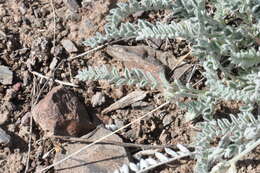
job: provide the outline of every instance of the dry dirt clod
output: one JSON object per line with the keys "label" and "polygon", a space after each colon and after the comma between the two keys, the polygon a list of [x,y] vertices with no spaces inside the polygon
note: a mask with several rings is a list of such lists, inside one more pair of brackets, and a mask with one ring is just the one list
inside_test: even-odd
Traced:
{"label": "dry dirt clod", "polygon": [[106,114],[107,113],[118,109],[123,108],[132,104],[138,101],[142,100],[146,97],[147,93],[148,92],[142,91],[135,91],[122,98],[116,102],[111,105],[107,108],[102,111],[102,114]]}
{"label": "dry dirt clod", "polygon": [[79,51],[78,50],[74,43],[70,40],[66,39],[62,40],[61,43],[62,45],[68,53],[71,53]]}
{"label": "dry dirt clod", "polygon": [[94,129],[95,127],[90,120],[88,113],[84,106],[74,94],[73,92],[62,87],[59,86],[54,88],[33,108],[31,112],[33,117],[37,124],[39,124],[42,129],[47,132],[48,135],[62,135],[77,136],[85,134],[90,131]]}
{"label": "dry dirt clod", "polygon": [[[127,154],[124,148],[120,146],[104,144],[97,144],[83,151],[78,155],[71,159],[63,162],[55,167],[55,170],[60,173],[69,173],[73,172],[82,173],[108,173],[112,172],[117,169],[124,164],[130,163],[128,159]],[[87,140],[94,141],[102,137],[112,132],[103,128],[100,128]],[[87,144],[81,143],[74,143],[64,147],[67,153],[72,153],[80,149]],[[121,138],[115,134],[104,140],[106,142],[112,141],[117,142],[122,142]],[[63,153],[57,153],[55,156],[54,163],[64,158],[67,155]],[[80,138],[87,138],[87,135]]]}
{"label": "dry dirt clod", "polygon": [[13,72],[11,70],[10,71],[8,67],[1,65],[0,68],[0,83],[2,83],[4,85],[8,85],[12,84],[13,78]]}

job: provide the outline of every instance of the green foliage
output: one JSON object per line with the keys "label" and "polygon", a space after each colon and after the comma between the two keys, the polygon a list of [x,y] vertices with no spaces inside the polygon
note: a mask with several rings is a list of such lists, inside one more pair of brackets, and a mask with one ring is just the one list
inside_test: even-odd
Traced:
{"label": "green foliage", "polygon": [[149,72],[145,72],[141,70],[137,69],[131,69],[133,70],[125,69],[123,74],[119,74],[121,73],[114,67],[110,68],[110,69],[104,65],[100,67],[91,67],[91,66],[87,69],[83,69],[81,72],[80,70],[76,78],[82,81],[93,80],[106,80],[117,85],[126,85],[124,84],[131,85],[136,85],[140,87],[150,86],[151,88],[155,88],[158,86],[158,82],[154,76]]}
{"label": "green foliage", "polygon": [[[85,44],[92,47],[114,39],[133,37],[137,40],[142,40],[154,38],[159,39],[172,39],[178,37],[182,37],[191,43],[192,47],[192,54],[197,57],[204,70],[205,88],[199,90],[194,88],[189,84],[183,84],[179,81],[169,84],[164,77],[163,84],[165,89],[163,93],[168,100],[177,100],[178,97],[187,97],[191,98],[191,102],[177,103],[179,107],[187,110],[186,116],[186,120],[191,120],[201,115],[206,122],[200,123],[201,134],[199,133],[194,143],[197,163],[195,168],[195,172],[200,173],[212,171],[213,172],[220,172],[228,167],[234,169],[234,162],[231,163],[232,158],[240,158],[248,151],[253,150],[255,146],[259,145],[260,127],[260,117],[257,118],[251,113],[252,105],[260,105],[260,11],[260,0],[178,0],[174,1],[168,0],[130,0],[129,3],[122,3],[118,4],[118,8],[111,10],[110,14],[107,18],[108,23],[105,28],[105,35],[99,33],[94,37],[87,40]],[[118,84],[137,84],[141,86],[148,84],[153,87],[158,87],[155,78],[145,72],[136,69],[131,71],[126,70],[122,77],[117,70],[94,69],[90,67],[88,70],[83,70],[77,77],[81,80],[94,80],[105,79]],[[132,14],[139,11],[162,10],[165,9],[172,9],[172,14],[177,20],[166,23],[160,21],[153,23],[142,20],[132,23],[122,23],[123,19]],[[213,116],[216,111],[216,105],[224,101],[236,101],[248,106],[249,110],[244,110],[238,116],[230,115],[229,119],[214,120]],[[212,146],[211,143],[216,142],[216,138],[220,138],[217,146]]]}
{"label": "green foliage", "polygon": [[[229,159],[237,155],[248,148],[255,142],[259,139],[260,135],[260,116],[256,119],[251,113],[247,112],[243,112],[237,116],[229,115],[231,120],[225,119],[214,120],[197,124],[202,131],[196,135],[196,140],[194,143],[195,147],[198,152],[195,156],[197,160],[197,164],[195,170],[197,172],[208,172],[209,169],[212,168],[215,163],[220,161],[224,158]],[[215,138],[220,138],[217,146],[213,147],[211,142],[215,142]]]}
{"label": "green foliage", "polygon": [[136,37],[139,30],[151,24],[142,20],[138,20],[138,24],[135,25],[128,22],[126,23],[120,23],[124,20],[123,19],[136,12],[141,11],[146,11],[164,9],[169,9],[173,6],[171,5],[173,4],[171,0],[144,0],[140,2],[136,0],[130,0],[129,3],[119,3],[117,4],[118,8],[112,9],[106,19],[108,23],[105,26],[105,35],[103,35],[99,33],[96,34],[96,36],[89,39],[84,42],[85,45],[89,46],[94,47],[107,41],[109,41],[113,39],[117,39],[127,37]]}

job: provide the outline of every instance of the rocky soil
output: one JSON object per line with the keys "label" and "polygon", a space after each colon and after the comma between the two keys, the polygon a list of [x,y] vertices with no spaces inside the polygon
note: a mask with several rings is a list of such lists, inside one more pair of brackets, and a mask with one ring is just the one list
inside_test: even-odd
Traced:
{"label": "rocky soil", "polygon": [[[96,31],[104,31],[105,17],[117,2],[126,0],[83,0],[79,1],[73,0],[0,0],[0,173],[37,172],[77,150],[83,147],[88,143],[108,134],[112,130],[119,128],[149,112],[165,102],[159,90],[151,90],[141,89],[135,86],[114,86],[104,81],[94,82],[79,82],[74,78],[79,70],[90,65],[96,66],[106,64],[112,64],[120,69],[124,66],[138,66],[150,70],[155,74],[162,70],[163,65],[150,60],[132,59],[130,64],[123,64],[130,61],[126,56],[122,60],[113,47],[107,47],[81,57],[76,56],[90,49],[81,44],[85,39],[94,35]],[[71,172],[109,172],[125,163],[134,160],[133,155],[141,151],[140,147],[128,147],[127,143],[154,145],[161,145],[190,144],[195,134],[192,122],[184,122],[184,112],[178,109],[176,105],[172,104],[153,113],[150,117],[132,125],[107,139],[119,145],[99,144],[94,146],[63,163],[46,171],[51,173],[56,172],[66,173]],[[186,42],[182,40],[170,40],[172,47],[162,41],[160,46],[153,41],[141,42],[130,40],[116,43],[121,46],[131,46],[131,48],[123,48],[131,51],[149,49],[149,53],[157,50],[160,57],[168,57],[167,52],[171,52],[171,56],[176,58],[173,62],[177,61],[179,57],[184,56],[190,52]],[[184,159],[158,168],[150,172],[166,173],[170,172],[191,173],[195,162],[190,159]],[[239,163],[241,173],[249,173],[260,172],[259,147],[255,152],[249,155],[246,160]],[[189,75],[196,60],[191,57],[186,59],[186,65],[173,73],[171,77],[186,80]],[[152,20],[160,19],[165,16],[164,12],[151,12],[147,14],[137,14],[130,19],[133,20],[143,15]],[[201,76],[198,69],[191,82],[195,83],[200,80]],[[85,139],[89,142],[82,141],[78,139]],[[168,64],[170,71],[172,64]],[[69,136],[74,138],[63,137]]]}

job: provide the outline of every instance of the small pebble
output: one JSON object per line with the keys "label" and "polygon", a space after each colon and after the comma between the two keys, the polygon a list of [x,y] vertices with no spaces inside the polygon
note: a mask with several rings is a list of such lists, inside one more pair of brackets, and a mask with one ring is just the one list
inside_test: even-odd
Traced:
{"label": "small pebble", "polygon": [[114,121],[116,126],[119,128],[123,127],[124,126],[124,122],[122,120],[116,119]]}
{"label": "small pebble", "polygon": [[74,43],[70,40],[66,39],[62,40],[61,43],[62,45],[68,53],[71,53],[79,51],[78,50]]}
{"label": "small pebble", "polygon": [[163,130],[159,138],[160,142],[163,144],[167,144],[170,138],[169,132],[168,134],[165,130]]}
{"label": "small pebble", "polygon": [[29,125],[31,113],[29,112],[27,112],[21,119],[21,125],[25,126]]}
{"label": "small pebble", "polygon": [[137,11],[139,12],[135,12],[133,15],[133,17],[141,17],[143,15],[144,11]]}
{"label": "small pebble", "polygon": [[17,92],[18,91],[21,89],[22,84],[23,83],[19,82],[15,84],[14,84],[12,88],[13,88],[13,90]]}
{"label": "small pebble", "polygon": [[6,94],[4,99],[7,101],[11,101],[11,99],[14,99],[16,97],[17,93],[15,89],[11,88],[9,89],[7,89]]}
{"label": "small pebble", "polygon": [[4,85],[8,85],[12,84],[13,78],[13,72],[11,70],[10,71],[8,67],[1,65],[0,68],[0,83],[2,83]]}
{"label": "small pebble", "polygon": [[64,49],[63,48],[61,45],[57,45],[57,46],[51,48],[51,52],[54,56],[58,56],[62,54]]}
{"label": "small pebble", "polygon": [[5,8],[1,7],[0,8],[0,17],[3,17],[7,15],[7,10]]}
{"label": "small pebble", "polygon": [[[0,125],[2,125],[6,123],[9,117],[9,112],[6,110],[2,111],[1,109],[0,113]],[[2,109],[4,108],[0,108]]]}
{"label": "small pebble", "polygon": [[1,127],[0,130],[0,144],[6,145],[10,142],[10,138],[11,138]]}
{"label": "small pebble", "polygon": [[93,107],[100,106],[104,103],[105,103],[105,95],[103,94],[104,93],[98,92],[92,97],[91,102]]}
{"label": "small pebble", "polygon": [[19,11],[20,11],[22,15],[25,15],[27,11],[27,9],[24,3],[22,2],[19,7]]}
{"label": "small pebble", "polygon": [[165,115],[165,117],[163,119],[163,125],[164,127],[169,125],[173,122],[172,115],[170,114],[169,114]]}
{"label": "small pebble", "polygon": [[49,67],[51,70],[54,70],[58,62],[57,58],[55,57],[54,57]]}
{"label": "small pebble", "polygon": [[15,126],[15,124],[9,124],[8,127],[8,131],[9,131],[14,133],[16,129]]}

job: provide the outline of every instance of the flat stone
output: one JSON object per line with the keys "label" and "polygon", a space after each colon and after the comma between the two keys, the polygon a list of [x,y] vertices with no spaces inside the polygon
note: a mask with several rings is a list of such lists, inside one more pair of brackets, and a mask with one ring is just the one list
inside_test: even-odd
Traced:
{"label": "flat stone", "polygon": [[8,67],[1,65],[0,66],[0,83],[2,83],[4,85],[8,85],[12,84],[13,78],[13,72],[11,70],[10,71]]}
{"label": "flat stone", "polygon": [[[108,47],[107,46],[106,51],[109,55],[118,60],[122,61],[127,68],[131,69],[135,68],[143,70],[145,72],[150,72],[158,81],[159,88],[164,85],[164,80],[167,79],[166,80],[170,79],[169,73],[170,74],[171,72],[173,79],[178,80],[188,69],[192,67],[192,65],[190,64],[186,64],[183,62],[179,62],[179,61],[181,57],[178,59],[173,55],[171,51],[167,51],[165,52],[146,46],[140,45],[142,46],[129,46],[113,45]],[[161,79],[163,75],[166,79]]]}
{"label": "flat stone", "polygon": [[42,129],[49,135],[57,135],[74,136],[78,136],[83,135],[95,128],[95,125],[93,125],[86,109],[84,105],[78,99],[73,92],[60,86],[54,88],[34,107],[31,112],[34,119],[37,124],[39,124]]}
{"label": "flat stone", "polygon": [[[88,148],[77,155],[63,162],[59,165],[55,166],[55,172],[62,173],[70,173],[74,172],[81,173],[109,173],[113,172],[124,164],[130,163],[129,162],[126,151],[122,146],[103,144],[98,144]],[[64,158],[68,155],[80,149],[87,145],[83,143],[75,143],[73,144],[69,144],[63,148],[67,151],[65,154],[61,152],[57,153],[54,159],[54,163]],[[111,133],[110,131],[101,127],[102,128],[98,128],[96,132],[93,135],[92,133],[90,138],[87,138],[90,135],[86,135],[80,138],[85,138],[89,141],[94,141],[102,137]],[[122,142],[122,139],[118,135],[114,134],[106,139],[102,142],[107,142],[111,141],[118,142]]]}
{"label": "flat stone", "polygon": [[63,39],[61,42],[61,43],[65,50],[69,53],[77,52],[78,50],[74,43],[70,40],[66,39]]}
{"label": "flat stone", "polygon": [[123,62],[125,66],[129,69],[140,69],[146,72],[150,72],[158,81],[159,85],[162,85],[161,79],[161,75],[165,75],[166,70],[166,66],[161,63],[155,56],[157,54],[149,48],[144,46],[130,46],[112,45],[114,46],[109,46],[106,48],[106,52],[111,56],[116,59]]}

